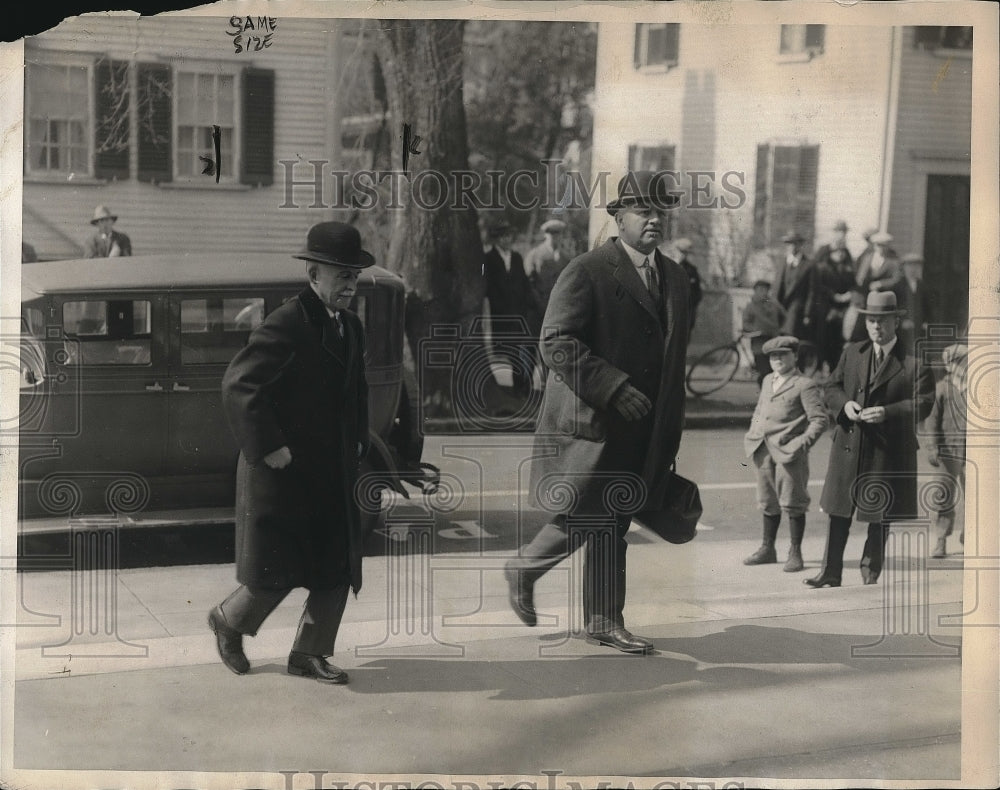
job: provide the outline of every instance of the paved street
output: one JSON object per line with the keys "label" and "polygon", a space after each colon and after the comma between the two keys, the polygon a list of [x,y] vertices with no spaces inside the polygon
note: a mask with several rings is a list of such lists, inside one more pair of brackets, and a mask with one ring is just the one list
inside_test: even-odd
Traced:
{"label": "paved street", "polygon": [[[669,546],[638,525],[630,531],[627,625],[655,642],[656,655],[631,657],[586,642],[579,634],[579,562],[575,557],[538,583],[536,601],[543,620],[535,630],[522,626],[508,609],[502,563],[545,520],[539,513],[519,512],[530,454],[530,436],[429,438],[424,457],[442,468],[447,490],[421,510],[412,502],[392,506],[380,554],[366,559],[364,590],[348,606],[334,661],[352,674],[348,687],[327,687],[285,674],[284,663],[305,595],[296,590],[246,646],[254,671],[239,678],[220,665],[204,615],[234,587],[232,565],[20,574],[13,752],[17,768],[230,772],[327,771],[332,774],[526,775],[545,787],[545,770],[572,776],[836,778],[854,786],[881,778],[958,780],[960,771],[962,554],[928,561],[924,529],[900,528],[889,543],[894,559],[880,585],[863,587],[857,569],[863,530],[856,525],[847,550],[843,588],[810,590],[801,581],[815,573],[823,552],[825,520],[813,504],[804,544],[806,571],[787,575],[780,566],[746,567],[741,560],[760,543],[752,474],[740,452],[741,430],[687,432],[677,468],[700,482],[705,511],[695,542]],[[812,452],[811,492],[817,501],[830,442],[826,436]],[[238,786],[285,788],[282,774]],[[779,554],[787,547],[787,525],[781,525]],[[208,786],[186,778],[182,787]]]}

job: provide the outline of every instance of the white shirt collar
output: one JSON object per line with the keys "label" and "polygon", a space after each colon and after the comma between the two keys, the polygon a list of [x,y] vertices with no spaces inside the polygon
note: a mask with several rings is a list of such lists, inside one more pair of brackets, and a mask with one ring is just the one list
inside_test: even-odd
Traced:
{"label": "white shirt collar", "polygon": [[899,337],[897,334],[890,342],[884,345],[880,346],[873,342],[873,347],[876,349],[881,349],[883,353],[883,359],[892,351],[898,341]]}
{"label": "white shirt collar", "polygon": [[649,259],[650,263],[653,263],[655,251],[645,254],[635,249],[626,243],[622,241],[621,246],[624,250],[633,264],[637,269],[641,269],[645,261]]}

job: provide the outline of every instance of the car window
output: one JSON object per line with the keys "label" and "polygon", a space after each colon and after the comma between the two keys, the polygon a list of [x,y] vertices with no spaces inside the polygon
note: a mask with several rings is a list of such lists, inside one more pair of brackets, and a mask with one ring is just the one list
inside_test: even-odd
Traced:
{"label": "car window", "polygon": [[265,310],[265,303],[263,297],[236,297],[232,298],[205,298],[185,299],[181,301],[181,363],[185,365],[192,364],[227,364],[235,354],[246,342],[250,332],[262,323]]}
{"label": "car window", "polygon": [[66,365],[149,365],[151,355],[151,302],[144,300],[81,300],[64,302],[62,311],[63,331],[67,338],[65,343]]}

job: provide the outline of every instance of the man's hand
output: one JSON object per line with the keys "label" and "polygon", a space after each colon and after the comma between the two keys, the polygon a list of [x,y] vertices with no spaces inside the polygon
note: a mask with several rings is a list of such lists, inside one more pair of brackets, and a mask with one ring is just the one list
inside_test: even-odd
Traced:
{"label": "man's hand", "polygon": [[288,466],[292,460],[291,452],[287,446],[284,446],[270,453],[264,457],[264,463],[269,467],[273,469],[282,469]]}
{"label": "man's hand", "polygon": [[937,447],[933,447],[928,450],[928,460],[929,464],[935,467],[940,466],[940,460],[939,451]]}
{"label": "man's hand", "polygon": [[846,402],[843,408],[845,414],[850,421],[857,422],[859,421],[862,408],[863,407],[854,400]]}
{"label": "man's hand", "polygon": [[875,424],[884,422],[885,418],[885,408],[882,406],[876,406],[874,407],[869,407],[862,410],[859,415],[859,418],[862,422]]}
{"label": "man's hand", "polygon": [[610,405],[618,411],[627,421],[634,421],[640,419],[648,413],[652,407],[650,400],[641,392],[630,384],[626,384],[620,388],[612,398]]}

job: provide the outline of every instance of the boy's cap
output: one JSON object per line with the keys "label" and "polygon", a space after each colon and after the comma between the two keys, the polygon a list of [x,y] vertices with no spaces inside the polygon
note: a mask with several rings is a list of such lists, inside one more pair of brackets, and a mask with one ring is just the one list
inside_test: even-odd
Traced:
{"label": "boy's cap", "polygon": [[762,347],[762,351],[765,355],[769,355],[773,353],[797,352],[799,344],[798,339],[793,336],[785,335],[773,338],[764,343]]}
{"label": "boy's cap", "polygon": [[770,288],[771,286],[771,282],[767,280],[759,279],[753,283],[753,288],[761,287],[765,287]]}

